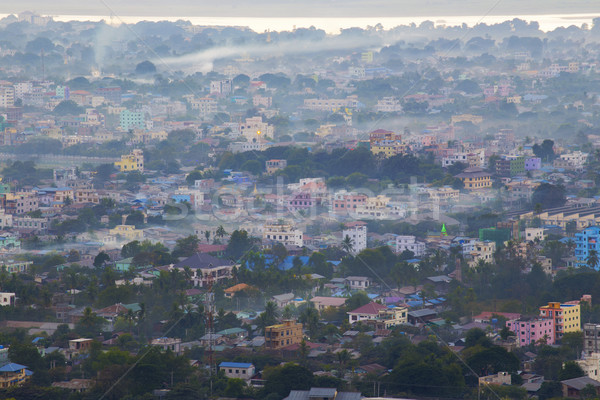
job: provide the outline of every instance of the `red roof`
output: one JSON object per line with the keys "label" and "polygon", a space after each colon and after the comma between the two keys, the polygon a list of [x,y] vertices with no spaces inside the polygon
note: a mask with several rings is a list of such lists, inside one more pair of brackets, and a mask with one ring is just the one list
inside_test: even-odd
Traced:
{"label": "red roof", "polygon": [[348,313],[353,314],[366,314],[377,315],[379,311],[387,308],[387,307],[381,304],[375,302],[371,302]]}
{"label": "red roof", "polygon": [[377,129],[377,130],[370,132],[376,134],[380,133],[383,134],[392,133],[394,132],[382,129]]}
{"label": "red roof", "polygon": [[96,314],[100,316],[105,315],[117,315],[125,313],[129,310],[120,303],[116,304],[112,305],[96,311]]}

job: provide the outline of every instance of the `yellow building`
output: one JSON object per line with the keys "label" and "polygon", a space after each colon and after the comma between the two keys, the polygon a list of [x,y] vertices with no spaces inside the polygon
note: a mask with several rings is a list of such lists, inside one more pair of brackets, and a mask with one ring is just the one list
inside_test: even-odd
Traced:
{"label": "yellow building", "polygon": [[120,237],[128,241],[141,240],[145,237],[142,229],[136,229],[134,225],[118,225],[114,228],[109,230],[109,234],[116,237]]}
{"label": "yellow building", "polygon": [[281,324],[265,327],[265,347],[268,349],[280,349],[289,345],[301,343],[303,337],[302,328],[303,330],[303,325],[292,320],[286,320]]}
{"label": "yellow building", "polygon": [[14,363],[8,363],[0,368],[0,388],[6,388],[19,385],[25,382],[29,379],[31,373],[28,371],[26,366]]}
{"label": "yellow building", "polygon": [[581,330],[580,311],[580,306],[579,301],[571,301],[566,303],[554,302],[550,302],[545,306],[539,308],[541,317],[550,319],[554,319],[555,327],[555,339],[560,340],[565,333],[574,332],[578,332]]}
{"label": "yellow building", "polygon": [[404,306],[395,306],[397,307],[383,309],[378,311],[378,315],[377,319],[383,321],[385,329],[388,329],[401,324],[407,324],[408,322],[407,313],[408,315],[408,308]]}
{"label": "yellow building", "polygon": [[462,115],[458,115],[452,116],[451,120],[452,124],[455,124],[461,122],[471,122],[476,125],[482,123],[483,119],[483,117],[478,115],[466,114],[460,114]]}
{"label": "yellow building", "polygon": [[119,168],[120,172],[138,171],[143,172],[144,168],[144,162],[143,151],[139,149],[134,149],[130,154],[121,156],[121,161],[115,162],[115,167]]}
{"label": "yellow building", "polygon": [[491,178],[491,174],[481,168],[477,167],[471,167],[466,169],[460,174],[454,176],[459,179],[463,182],[465,189],[470,190],[477,190],[489,188],[492,186]]}

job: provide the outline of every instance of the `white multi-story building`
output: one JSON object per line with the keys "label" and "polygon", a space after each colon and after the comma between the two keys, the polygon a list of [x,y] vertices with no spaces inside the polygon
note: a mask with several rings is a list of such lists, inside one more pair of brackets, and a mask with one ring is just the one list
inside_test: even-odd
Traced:
{"label": "white multi-story building", "polygon": [[14,84],[14,92],[15,98],[23,98],[23,95],[27,93],[31,93],[33,89],[33,84],[30,80],[25,82],[21,82]]}
{"label": "white multi-story building", "polygon": [[426,250],[425,243],[417,241],[415,236],[409,235],[397,235],[396,238],[396,253],[401,253],[406,250],[410,251],[414,253],[415,257],[420,257],[424,255]]}
{"label": "white multi-story building", "polygon": [[224,79],[226,80],[221,80],[211,81],[210,86],[210,93],[212,94],[227,95],[231,93],[232,91],[232,81],[228,79]]}
{"label": "white multi-story building", "polygon": [[0,108],[5,108],[14,106],[15,91],[13,87],[11,86],[2,86],[4,87],[0,87]]}
{"label": "white multi-story building", "polygon": [[472,260],[468,263],[473,268],[481,259],[485,262],[491,262],[494,254],[496,250],[496,243],[492,241],[485,241],[473,240],[463,245],[463,254],[471,256]]}
{"label": "white multi-story building", "polygon": [[544,228],[526,228],[525,231],[525,240],[528,241],[535,241],[536,239],[540,241],[543,241],[546,237]]}
{"label": "white multi-story building", "polygon": [[203,118],[206,118],[217,112],[217,102],[214,98],[210,97],[203,97],[201,98],[191,98],[189,101],[190,105],[193,110],[198,110],[199,116]]}
{"label": "white multi-story building", "polygon": [[270,224],[265,224],[263,231],[263,241],[270,242],[280,243],[286,246],[294,246],[303,247],[303,231],[294,228],[294,226],[288,223],[272,223]]}
{"label": "white multi-story building", "polygon": [[271,147],[271,143],[270,142],[255,140],[257,141],[245,142],[233,142],[229,144],[229,150],[233,153],[237,153],[249,151],[263,151]]}
{"label": "white multi-story building", "polygon": [[345,108],[356,108],[358,105],[358,100],[357,96],[349,96],[345,99],[320,99],[316,98],[304,100],[304,108],[311,110],[320,111],[331,111],[342,110]]}
{"label": "white multi-story building", "polygon": [[239,131],[248,141],[252,141],[254,139],[259,139],[262,137],[273,137],[274,131],[274,127],[265,122],[262,121],[262,117],[258,116],[255,117],[247,118],[244,123],[240,123]]}
{"label": "white multi-story building", "polygon": [[342,232],[342,238],[343,242],[348,236],[350,239],[352,244],[352,248],[351,252],[354,254],[358,254],[363,250],[367,248],[367,227],[365,223],[358,222],[346,224],[346,228]]}
{"label": "white multi-story building", "polygon": [[484,167],[485,163],[485,153],[484,149],[474,151],[470,152],[457,152],[442,158],[442,167],[446,168],[455,164],[459,162],[469,167]]}
{"label": "white multi-story building", "polygon": [[576,151],[569,153],[560,155],[559,159],[554,161],[554,168],[561,168],[573,170],[582,171],[586,162],[588,157],[588,153],[584,153],[580,151]]}
{"label": "white multi-story building", "polygon": [[374,108],[376,112],[402,112],[402,107],[401,102],[395,97],[385,97],[378,100],[377,104]]}

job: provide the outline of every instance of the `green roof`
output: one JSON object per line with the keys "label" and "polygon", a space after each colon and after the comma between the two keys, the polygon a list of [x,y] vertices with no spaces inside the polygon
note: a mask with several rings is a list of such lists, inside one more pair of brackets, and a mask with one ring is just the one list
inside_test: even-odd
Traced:
{"label": "green roof", "polygon": [[130,304],[122,304],[123,306],[129,310],[134,311],[132,312],[137,312],[141,310],[139,303],[132,303]]}
{"label": "green roof", "polygon": [[217,334],[225,335],[229,335],[243,333],[248,332],[244,329],[240,328],[231,328],[227,329],[217,332]]}

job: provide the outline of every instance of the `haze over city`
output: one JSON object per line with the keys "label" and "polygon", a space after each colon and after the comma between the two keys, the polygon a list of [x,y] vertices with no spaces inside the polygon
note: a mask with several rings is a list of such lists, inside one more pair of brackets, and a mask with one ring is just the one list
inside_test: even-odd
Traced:
{"label": "haze over city", "polygon": [[512,1],[377,0],[172,2],[104,0],[0,3],[0,398],[20,400],[157,399],[345,400],[440,399],[591,399],[600,397],[600,108],[600,18],[595,1]]}

